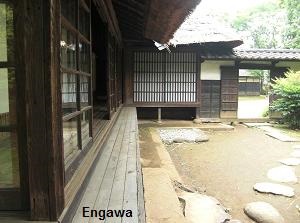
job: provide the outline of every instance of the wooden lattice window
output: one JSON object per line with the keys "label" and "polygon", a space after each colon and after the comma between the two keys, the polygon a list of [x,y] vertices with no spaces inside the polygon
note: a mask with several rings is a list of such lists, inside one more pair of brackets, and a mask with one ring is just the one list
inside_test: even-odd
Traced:
{"label": "wooden lattice window", "polygon": [[160,52],[140,51],[134,53],[134,102],[141,103],[193,103],[197,102],[197,68],[196,53],[192,52],[172,52],[174,53]]}

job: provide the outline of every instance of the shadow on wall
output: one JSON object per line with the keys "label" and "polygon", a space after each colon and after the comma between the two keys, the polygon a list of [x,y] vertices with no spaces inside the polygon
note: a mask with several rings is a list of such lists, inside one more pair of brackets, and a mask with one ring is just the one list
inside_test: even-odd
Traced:
{"label": "shadow on wall", "polygon": [[[196,116],[196,108],[161,108],[161,118],[164,119],[183,120],[193,120]],[[137,108],[137,113],[138,119],[157,119],[158,117],[158,108]]]}

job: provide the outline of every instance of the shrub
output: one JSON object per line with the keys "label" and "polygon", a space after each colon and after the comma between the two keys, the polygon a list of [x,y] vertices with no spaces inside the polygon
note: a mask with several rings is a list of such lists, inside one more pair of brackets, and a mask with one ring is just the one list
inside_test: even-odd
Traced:
{"label": "shrub", "polygon": [[268,117],[269,115],[269,107],[268,107],[264,108],[264,109],[262,113],[263,118],[264,117]]}
{"label": "shrub", "polygon": [[284,123],[288,124],[291,128],[300,128],[300,71],[294,72],[296,71],[289,70],[284,77],[275,79],[272,85],[272,92],[280,97],[272,103],[271,108],[273,111],[277,111],[281,113]]}

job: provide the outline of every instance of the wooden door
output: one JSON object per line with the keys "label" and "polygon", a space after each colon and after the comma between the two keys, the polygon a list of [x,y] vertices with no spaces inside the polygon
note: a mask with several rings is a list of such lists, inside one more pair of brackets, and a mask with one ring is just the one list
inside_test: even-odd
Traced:
{"label": "wooden door", "polygon": [[237,118],[238,102],[238,91],[239,87],[238,82],[238,68],[234,67],[221,67],[221,118]]}
{"label": "wooden door", "polygon": [[201,82],[201,101],[200,114],[200,118],[219,118],[220,116],[220,81],[216,80],[204,80],[202,81]]}

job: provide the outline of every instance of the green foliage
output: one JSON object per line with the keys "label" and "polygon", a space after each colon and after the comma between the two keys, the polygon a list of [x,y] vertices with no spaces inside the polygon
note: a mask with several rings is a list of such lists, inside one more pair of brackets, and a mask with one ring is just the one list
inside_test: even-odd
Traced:
{"label": "green foliage", "polygon": [[295,128],[300,128],[300,71],[295,72],[290,70],[284,75],[286,76],[282,78],[278,78],[273,81],[276,81],[272,85],[273,89],[272,92],[280,97],[274,101],[271,106],[271,109],[275,111],[281,112],[283,119],[283,121],[287,123],[290,127]]}
{"label": "green foliage", "polygon": [[279,48],[283,47],[284,37],[285,31],[286,17],[285,10],[281,9],[277,3],[268,2],[241,14],[232,21],[232,27],[236,29],[240,34],[246,43],[255,48]]}
{"label": "green foliage", "polygon": [[287,13],[288,22],[286,31],[285,40],[285,46],[288,48],[300,48],[300,28],[299,30],[300,22],[300,1],[298,0],[280,0],[282,6],[286,9]]}
{"label": "green foliage", "polygon": [[264,116],[265,118],[269,116],[269,108],[267,107],[265,108],[264,109],[262,114],[263,118]]}

